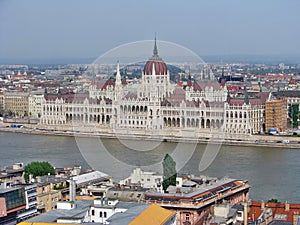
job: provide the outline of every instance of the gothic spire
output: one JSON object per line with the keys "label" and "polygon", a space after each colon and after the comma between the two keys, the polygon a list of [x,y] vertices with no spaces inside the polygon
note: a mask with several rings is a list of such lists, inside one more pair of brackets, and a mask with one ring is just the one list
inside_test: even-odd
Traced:
{"label": "gothic spire", "polygon": [[245,75],[244,86],[244,100],[245,104],[247,104],[248,106],[249,102],[249,98],[247,88],[247,75]]}
{"label": "gothic spire", "polygon": [[121,85],[121,78],[120,71],[119,62],[118,60],[117,65],[116,80],[116,84],[119,85]]}
{"label": "gothic spire", "polygon": [[155,35],[155,39],[153,52],[153,56],[158,56],[158,53],[156,41],[156,33]]}

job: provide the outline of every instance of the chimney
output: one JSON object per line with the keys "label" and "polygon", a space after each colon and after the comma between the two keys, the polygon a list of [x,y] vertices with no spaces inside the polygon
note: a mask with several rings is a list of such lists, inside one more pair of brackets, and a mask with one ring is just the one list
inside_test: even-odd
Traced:
{"label": "chimney", "polygon": [[285,211],[289,211],[290,209],[290,205],[286,200],[285,207]]}
{"label": "chimney", "polygon": [[33,175],[31,174],[29,174],[29,183],[32,183],[33,181]]}
{"label": "chimney", "polygon": [[265,202],[263,200],[261,203],[261,209],[264,209],[265,207]]}
{"label": "chimney", "polygon": [[294,212],[293,217],[293,225],[297,225],[298,220],[299,216],[298,212]]}
{"label": "chimney", "polygon": [[70,198],[70,202],[75,202],[76,198],[76,184],[74,180],[72,178],[70,181],[69,192]]}
{"label": "chimney", "polygon": [[244,224],[247,225],[248,223],[248,206],[246,201],[244,204],[244,215],[243,213],[244,219]]}

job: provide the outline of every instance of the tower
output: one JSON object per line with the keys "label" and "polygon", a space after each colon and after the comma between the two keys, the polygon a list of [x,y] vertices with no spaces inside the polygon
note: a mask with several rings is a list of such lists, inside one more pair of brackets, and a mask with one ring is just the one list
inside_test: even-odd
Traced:
{"label": "tower", "polygon": [[116,78],[115,85],[115,100],[119,100],[121,96],[122,90],[122,82],[120,73],[120,69],[119,62],[117,64]]}
{"label": "tower", "polygon": [[142,83],[139,92],[139,96],[145,98],[150,98],[151,91],[152,92],[153,92],[153,88],[156,89],[156,97],[158,100],[162,100],[164,98],[168,96],[171,91],[170,78],[170,76],[166,63],[159,57],[158,52],[157,42],[155,37],[154,43],[153,54],[151,58],[147,61],[144,67],[142,74]]}

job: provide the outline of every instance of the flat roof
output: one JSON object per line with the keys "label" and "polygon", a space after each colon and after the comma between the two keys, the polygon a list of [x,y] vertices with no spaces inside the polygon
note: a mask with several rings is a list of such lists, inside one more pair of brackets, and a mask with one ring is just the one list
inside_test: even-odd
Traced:
{"label": "flat roof", "polygon": [[81,201],[76,201],[76,208],[72,209],[59,209],[53,210],[48,212],[32,218],[26,221],[29,222],[41,222],[48,223],[55,222],[60,218],[71,218],[69,219],[76,218],[83,218],[86,213],[89,209],[89,208],[93,203],[93,201],[85,200],[79,200]]}
{"label": "flat roof", "polygon": [[72,179],[74,180],[76,184],[80,184],[88,182],[94,180],[103,178],[108,177],[109,177],[109,175],[101,172],[99,171],[94,171],[90,172],[83,174],[75,176]]}

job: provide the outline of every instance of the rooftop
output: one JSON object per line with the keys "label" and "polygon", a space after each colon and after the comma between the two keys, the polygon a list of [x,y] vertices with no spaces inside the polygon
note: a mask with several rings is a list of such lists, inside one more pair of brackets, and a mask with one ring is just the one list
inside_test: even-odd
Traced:
{"label": "rooftop", "polygon": [[53,210],[47,213],[42,214],[38,216],[32,218],[26,221],[31,223],[34,222],[55,223],[58,219],[63,218],[75,219],[76,218],[84,218],[84,216],[89,209],[89,208],[93,203],[93,201],[84,200],[80,201],[76,201],[76,207],[72,209],[59,209]]}
{"label": "rooftop", "polygon": [[97,171],[93,171],[91,172],[86,173],[76,176],[74,176],[73,179],[76,183],[76,185],[84,184],[85,183],[89,182],[93,180],[97,180],[103,178],[108,178],[109,176],[110,175]]}

